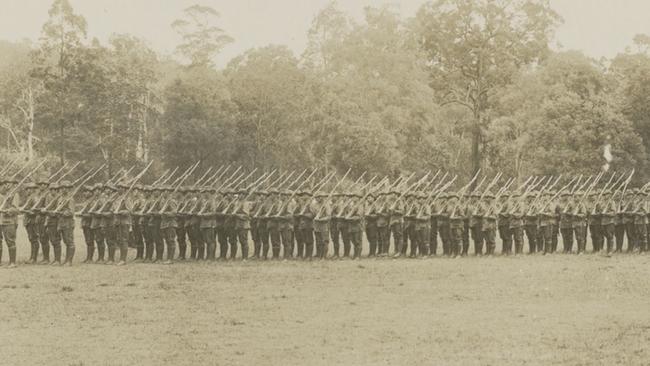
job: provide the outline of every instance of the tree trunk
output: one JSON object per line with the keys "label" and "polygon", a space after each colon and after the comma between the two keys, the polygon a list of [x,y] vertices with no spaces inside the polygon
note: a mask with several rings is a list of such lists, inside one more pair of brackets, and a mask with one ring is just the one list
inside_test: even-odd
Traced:
{"label": "tree trunk", "polygon": [[28,161],[32,161],[34,157],[33,146],[33,132],[34,126],[35,104],[33,90],[30,88],[28,92],[28,110],[27,131],[27,145]]}
{"label": "tree trunk", "polygon": [[[480,111],[475,110],[474,115],[474,119],[472,127],[471,136],[471,172],[470,176],[474,176],[478,171],[481,167],[481,156],[480,149],[481,135],[480,124],[481,118]],[[476,185],[478,180],[476,180],[472,183],[471,187],[472,191]]]}

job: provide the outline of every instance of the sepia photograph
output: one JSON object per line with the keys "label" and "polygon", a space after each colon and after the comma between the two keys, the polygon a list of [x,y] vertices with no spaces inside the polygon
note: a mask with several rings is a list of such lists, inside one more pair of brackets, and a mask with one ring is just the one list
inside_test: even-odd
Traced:
{"label": "sepia photograph", "polygon": [[650,0],[0,0],[0,366],[180,365],[366,366],[391,365],[650,365]]}

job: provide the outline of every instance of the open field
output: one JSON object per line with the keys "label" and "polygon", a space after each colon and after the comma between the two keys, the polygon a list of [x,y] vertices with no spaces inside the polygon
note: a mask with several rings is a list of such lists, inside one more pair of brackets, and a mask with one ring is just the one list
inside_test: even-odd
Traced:
{"label": "open field", "polygon": [[[537,256],[445,259],[419,259],[305,262],[256,262],[178,263],[171,266],[138,264],[121,267],[101,265],[76,265],[70,268],[22,265],[13,270],[0,268],[0,312],[3,321],[0,336],[0,365],[188,365],[192,364],[237,365],[402,365],[421,364],[460,365],[588,365],[648,365],[650,351],[650,255],[559,255]],[[22,259],[29,253],[22,239],[19,248]],[[78,261],[85,255],[83,243],[78,250]]]}

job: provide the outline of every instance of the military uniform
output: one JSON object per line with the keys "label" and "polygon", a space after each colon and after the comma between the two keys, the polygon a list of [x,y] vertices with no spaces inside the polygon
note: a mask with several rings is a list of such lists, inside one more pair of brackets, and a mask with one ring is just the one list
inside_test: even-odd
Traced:
{"label": "military uniform", "polygon": [[426,200],[426,196],[422,195],[418,199],[417,208],[415,212],[414,227],[415,238],[418,245],[419,255],[422,256],[426,256],[429,254],[431,222],[431,209],[430,205]]}
{"label": "military uniform", "polygon": [[366,205],[365,220],[365,231],[367,240],[369,244],[369,252],[368,257],[374,257],[381,253],[381,247],[377,244],[379,244],[379,236],[377,223],[378,217],[377,208],[375,204],[374,196],[372,194],[368,194],[368,200]]}
{"label": "military uniform", "polygon": [[[327,256],[330,232],[329,223],[331,212],[331,207],[328,202],[323,201],[319,203],[315,201],[311,203],[311,212],[315,214],[313,222],[314,234],[316,246],[316,257],[319,259],[325,259]],[[316,196],[324,200],[325,196]]]}
{"label": "military uniform", "polygon": [[38,187],[36,184],[29,184],[25,186],[27,194],[29,195],[24,206],[26,208],[30,207],[24,211],[23,224],[27,233],[28,239],[30,243],[30,256],[29,263],[33,264],[37,263],[39,250],[38,225],[38,215],[30,209],[36,202],[38,192],[33,191]]}
{"label": "military uniform", "polygon": [[[163,240],[166,246],[167,252],[167,259],[164,264],[171,264],[175,258],[176,242],[176,230],[178,227],[177,215],[179,206],[177,201],[174,197],[169,197],[161,210],[161,217],[160,228]],[[172,190],[167,189],[168,192]]]}
{"label": "military uniform", "polygon": [[[11,185],[4,194],[0,197],[4,204],[0,209],[0,231],[8,249],[9,259],[9,266],[12,267],[16,266],[16,255],[17,257],[16,240],[17,222],[19,211],[19,199],[16,193],[11,192]],[[2,243],[0,241],[0,248],[2,247]]]}
{"label": "military uniform", "polygon": [[216,204],[216,200],[211,196],[207,190],[201,200],[202,204],[200,211],[202,213],[198,215],[200,218],[200,224],[199,224],[203,241],[207,245],[206,255],[206,259],[213,261],[216,259]]}

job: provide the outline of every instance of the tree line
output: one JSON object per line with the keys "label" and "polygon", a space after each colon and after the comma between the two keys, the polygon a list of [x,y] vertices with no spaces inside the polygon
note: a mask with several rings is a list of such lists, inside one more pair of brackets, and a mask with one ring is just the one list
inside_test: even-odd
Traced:
{"label": "tree line", "polygon": [[566,172],[591,174],[605,164],[604,145],[611,145],[612,161],[608,164],[618,170],[637,169],[636,179],[647,180],[646,166],[650,149],[650,54],[650,37],[641,34],[632,39],[634,46],[607,60],[594,60],[575,50],[552,51],[549,46],[562,19],[545,0],[434,0],[423,5],[412,18],[402,18],[389,6],[365,8],[364,19],[357,22],[331,2],[315,16],[308,31],[308,45],[300,56],[283,44],[253,48],[233,58],[220,70],[214,64],[224,47],[235,40],[219,24],[219,11],[198,4],[187,8],[170,26],[182,37],[175,58],[162,56],[150,48],[146,41],[128,34],[114,34],[106,44],[88,35],[86,20],[65,0],[54,0],[39,39],[20,42],[0,41],[0,147],[3,161],[47,157],[52,170],[69,160],[97,166],[106,163],[108,177],[119,168],[135,164],[143,166],[155,158],[154,171],[200,162],[204,167],[231,164],[268,170],[303,168],[390,174],[443,169],[469,177],[480,168],[485,174],[500,171],[509,176],[556,175]]}

